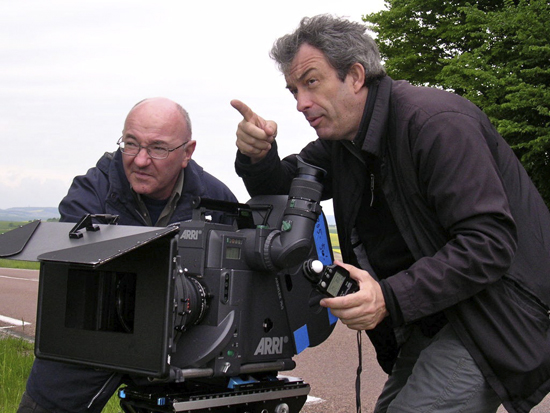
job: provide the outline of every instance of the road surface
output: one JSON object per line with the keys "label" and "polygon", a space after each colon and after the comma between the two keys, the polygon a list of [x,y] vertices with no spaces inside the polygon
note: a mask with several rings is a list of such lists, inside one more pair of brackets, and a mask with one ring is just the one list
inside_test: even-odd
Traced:
{"label": "road surface", "polygon": [[37,270],[26,270],[18,269],[0,268],[0,331],[8,331],[16,335],[22,335],[30,338],[34,337],[35,328],[37,297],[39,276]]}

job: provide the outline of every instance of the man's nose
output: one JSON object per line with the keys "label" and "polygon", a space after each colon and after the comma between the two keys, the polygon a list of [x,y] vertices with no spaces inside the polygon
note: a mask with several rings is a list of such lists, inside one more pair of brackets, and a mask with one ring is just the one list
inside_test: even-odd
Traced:
{"label": "man's nose", "polygon": [[146,149],[142,147],[140,147],[140,149],[137,155],[135,155],[134,162],[137,165],[141,167],[148,165],[151,161],[151,158],[148,153]]}
{"label": "man's nose", "polygon": [[297,104],[297,109],[299,112],[303,112],[312,107],[312,102],[309,96],[306,92],[301,92],[296,96]]}

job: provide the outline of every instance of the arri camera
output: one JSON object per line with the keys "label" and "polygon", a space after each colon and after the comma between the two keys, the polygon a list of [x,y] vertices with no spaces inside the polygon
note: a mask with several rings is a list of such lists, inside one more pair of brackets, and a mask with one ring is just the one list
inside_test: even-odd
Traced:
{"label": "arri camera", "polygon": [[[298,159],[299,167],[288,196],[256,196],[245,204],[196,199],[193,219],[167,228],[121,226],[113,225],[117,217],[86,215],[78,224],[34,222],[0,236],[0,256],[15,259],[41,261],[35,348],[37,358],[80,364],[127,374],[133,381],[120,392],[122,408],[127,412],[298,412],[305,402],[310,387],[303,380],[279,374],[295,367],[294,356],[308,347],[320,344],[332,333],[336,319],[318,303],[323,296],[304,272],[304,261],[315,259],[328,266],[333,260],[327,226],[320,204],[324,171]],[[234,225],[211,223],[207,217],[214,209],[234,218]],[[94,218],[111,222],[94,224]]]}

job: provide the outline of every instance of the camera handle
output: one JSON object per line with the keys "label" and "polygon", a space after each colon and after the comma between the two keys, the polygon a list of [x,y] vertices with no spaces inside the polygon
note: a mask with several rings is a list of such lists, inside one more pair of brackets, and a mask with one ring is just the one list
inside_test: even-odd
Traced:
{"label": "camera handle", "polygon": [[197,197],[192,200],[193,212],[193,220],[204,220],[209,211],[213,211],[222,212],[235,219],[238,229],[247,228],[254,228],[254,223],[252,211],[254,209],[269,210],[268,215],[272,208],[272,205],[258,206],[253,206],[236,202]]}
{"label": "camera handle", "polygon": [[83,237],[83,234],[78,231],[84,228],[88,231],[92,231],[94,232],[100,230],[99,226],[93,224],[92,218],[101,219],[105,224],[116,224],[118,220],[119,216],[118,215],[104,214],[87,214],[82,217],[74,227],[70,230],[69,234],[69,238],[74,239],[78,239]]}

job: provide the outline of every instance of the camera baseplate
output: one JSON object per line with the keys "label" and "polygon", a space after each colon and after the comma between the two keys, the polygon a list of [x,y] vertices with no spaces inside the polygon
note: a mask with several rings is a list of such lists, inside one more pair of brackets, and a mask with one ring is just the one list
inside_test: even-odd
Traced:
{"label": "camera baseplate", "polygon": [[211,412],[240,413],[298,413],[305,403],[311,386],[298,378],[279,376],[265,376],[258,379],[249,376],[245,379],[235,378],[218,381],[188,381],[184,383],[155,386],[128,386],[120,390],[121,406],[126,413],[188,412],[201,413]]}

